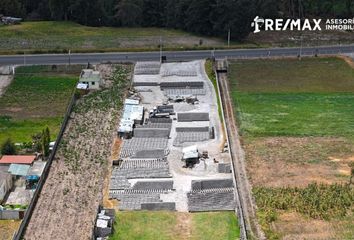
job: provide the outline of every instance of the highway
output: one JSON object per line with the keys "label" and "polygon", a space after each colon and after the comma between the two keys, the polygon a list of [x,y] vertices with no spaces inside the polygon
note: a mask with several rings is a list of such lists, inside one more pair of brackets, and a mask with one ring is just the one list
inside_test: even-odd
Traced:
{"label": "highway", "polygon": [[[312,56],[316,54],[321,55],[328,55],[344,53],[354,53],[354,44],[352,45],[314,47],[294,48],[270,48],[248,49],[220,50],[209,50],[187,51],[165,51],[161,54],[167,57],[167,61],[182,61],[203,59],[208,58],[213,56],[218,59],[225,58],[248,58],[271,57],[286,57],[302,55],[303,56]],[[0,55],[0,65],[14,65],[63,64],[84,64],[89,62],[94,64],[102,62],[141,61],[158,61],[160,57],[160,52],[156,51],[157,52],[127,52],[105,53],[86,53],[64,54],[49,54],[27,55]]]}

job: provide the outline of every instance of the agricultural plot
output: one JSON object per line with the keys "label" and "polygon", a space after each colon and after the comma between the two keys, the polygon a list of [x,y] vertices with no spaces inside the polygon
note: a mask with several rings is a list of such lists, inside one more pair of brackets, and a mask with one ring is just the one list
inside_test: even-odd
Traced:
{"label": "agricultural plot", "polygon": [[237,239],[239,236],[239,230],[237,226],[237,220],[235,214],[232,212],[217,212],[195,213],[164,212],[166,211],[152,212],[141,211],[139,212],[118,212],[117,214],[116,231],[110,240],[121,240],[136,239],[153,240],[157,239],[166,240],[174,240],[187,239],[196,240],[203,239],[207,240],[211,239],[218,240],[228,240]]}
{"label": "agricultural plot", "polygon": [[105,178],[108,173],[108,164],[111,154],[112,140],[113,140],[121,106],[128,85],[130,66],[120,65],[98,65],[97,69],[103,74],[105,84],[101,90],[92,92],[78,100],[75,104],[55,157],[26,231],[24,239],[91,239],[98,207],[103,199],[103,187]]}
{"label": "agricultural plot", "polygon": [[305,58],[300,61],[296,59],[237,61],[231,63],[230,83],[244,150],[246,155],[247,169],[258,208],[259,221],[268,238],[273,239],[285,238],[298,239],[330,238],[351,239],[354,235],[347,221],[353,221],[352,213],[354,196],[354,189],[348,186],[351,170],[349,166],[354,160],[354,103],[354,70],[341,58]]}
{"label": "agricultural plot", "polygon": [[14,53],[23,54],[24,51],[35,53],[48,52],[63,52],[67,53],[69,49],[78,52],[88,52],[130,50],[159,50],[160,38],[165,48],[169,48],[178,49],[182,48],[190,49],[215,46],[226,46],[226,43],[222,40],[214,38],[201,37],[181,31],[155,28],[124,28],[102,27],[92,27],[84,26],[71,22],[51,22],[41,21],[39,22],[24,22],[19,25],[7,26],[0,26],[1,35],[0,36],[0,52],[5,53]]}
{"label": "agricultural plot", "polygon": [[80,70],[75,68],[71,69],[60,69],[52,70],[51,68],[42,66],[37,66],[33,67],[20,67],[18,68],[14,79],[0,98],[0,142],[4,141],[8,136],[15,142],[26,142],[31,140],[31,136],[41,131],[45,126],[49,127],[54,140],[59,130],[63,116],[74,90]]}

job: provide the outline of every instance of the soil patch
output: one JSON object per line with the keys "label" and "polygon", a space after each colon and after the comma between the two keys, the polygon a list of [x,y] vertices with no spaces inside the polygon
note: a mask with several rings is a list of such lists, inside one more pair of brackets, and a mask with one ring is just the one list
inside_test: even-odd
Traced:
{"label": "soil patch", "polygon": [[247,161],[247,168],[252,184],[256,186],[278,187],[287,186],[306,186],[312,182],[319,182],[331,184],[331,183],[348,182],[350,174],[349,162],[353,161],[354,151],[354,146],[350,141],[343,138],[325,137],[264,137],[249,139],[243,143]]}

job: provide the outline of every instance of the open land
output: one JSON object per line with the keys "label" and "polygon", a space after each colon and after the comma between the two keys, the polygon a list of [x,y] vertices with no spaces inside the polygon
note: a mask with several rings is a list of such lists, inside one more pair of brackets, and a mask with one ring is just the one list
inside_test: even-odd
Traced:
{"label": "open land", "polygon": [[341,31],[323,30],[321,31],[262,31],[258,33],[250,33],[246,40],[251,43],[253,43],[261,45],[265,45],[271,47],[291,47],[310,46],[333,45],[348,44],[352,44],[354,40],[354,35],[353,31]]}
{"label": "open land", "polygon": [[[40,53],[41,52],[62,52],[67,53],[69,49],[73,52],[89,52],[108,51],[151,50],[159,50],[160,38],[164,48],[179,49],[189,49],[218,46],[226,46],[225,41],[215,38],[211,38],[195,35],[178,30],[153,28],[124,28],[102,27],[89,27],[71,22],[48,22],[42,21],[40,22],[24,22],[18,25],[6,26],[0,26],[0,52],[7,53],[16,53],[20,54],[24,52]],[[199,44],[202,40],[202,45]]]}
{"label": "open land", "polygon": [[110,158],[112,142],[120,110],[129,79],[130,66],[122,65],[100,65],[96,67],[101,73],[105,82],[102,89],[91,93],[79,99],[75,105],[47,178],[25,233],[25,239],[91,239],[98,206],[102,201],[102,188],[108,169],[108,159]]}
{"label": "open land", "polygon": [[[125,28],[103,27],[90,27],[71,22],[39,21],[41,22],[23,22],[18,25],[4,26],[0,26],[0,54],[46,53],[68,53],[69,48],[73,52],[102,52],[125,51],[146,51],[159,50],[161,42],[164,50],[190,50],[224,48],[228,48],[226,39],[201,36],[179,30],[159,28]],[[351,44],[354,39],[354,34],[351,32],[334,31],[306,32],[287,31],[283,32],[261,32],[256,34],[252,33],[242,42],[231,42],[229,48],[286,47],[312,46],[346,44]]]}
{"label": "open land", "polygon": [[74,90],[81,68],[81,66],[75,67],[66,70],[64,66],[52,71],[51,67],[36,66],[34,67],[17,67],[14,79],[0,98],[0,126],[1,130],[0,137],[0,142],[9,137],[15,142],[26,142],[31,140],[31,136],[41,131],[48,125],[51,133],[51,138],[54,140],[59,131],[62,119]]}
{"label": "open land", "polygon": [[[159,239],[163,240],[186,239],[196,240],[201,239],[210,240],[214,239],[227,240],[236,239],[239,235],[239,230],[237,226],[237,220],[235,214],[232,212],[217,212],[195,213],[166,212],[164,211],[152,212],[142,211],[140,212],[117,212],[116,233],[109,239],[113,240],[138,239],[150,240]],[[188,230],[185,226],[189,223]]]}
{"label": "open land", "polygon": [[21,221],[17,220],[0,220],[0,230],[1,234],[0,239],[3,240],[8,240],[12,239],[13,235],[18,229],[20,225]]}
{"label": "open land", "polygon": [[[247,161],[247,170],[258,208],[258,217],[264,231],[269,239],[350,239],[354,236],[349,223],[354,218],[352,213],[354,194],[353,188],[347,186],[350,176],[350,169],[348,164],[354,161],[354,130],[353,126],[354,70],[341,58],[304,58],[300,61],[296,59],[283,59],[273,60],[269,59],[249,61],[245,60],[231,62],[230,82],[237,120],[242,137],[241,138]],[[334,192],[341,191],[340,197]],[[308,201],[307,196],[314,201]],[[321,207],[315,202],[321,202]]]}

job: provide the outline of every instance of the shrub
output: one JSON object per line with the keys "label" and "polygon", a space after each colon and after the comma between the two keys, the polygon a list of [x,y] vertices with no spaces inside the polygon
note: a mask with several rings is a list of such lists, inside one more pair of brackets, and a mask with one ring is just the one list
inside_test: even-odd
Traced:
{"label": "shrub", "polygon": [[12,142],[10,138],[8,138],[1,146],[1,154],[4,155],[15,155],[16,153],[16,148],[13,142]]}

